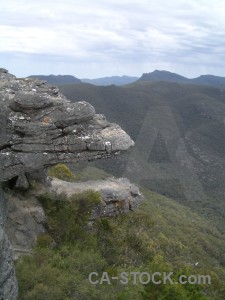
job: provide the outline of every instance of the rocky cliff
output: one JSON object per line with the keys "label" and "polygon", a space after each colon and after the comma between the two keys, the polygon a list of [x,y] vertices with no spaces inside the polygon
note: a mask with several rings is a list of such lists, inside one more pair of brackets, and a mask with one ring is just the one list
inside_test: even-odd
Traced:
{"label": "rocky cliff", "polygon": [[[9,181],[11,185],[24,186],[29,185],[29,181],[30,175],[34,170],[38,170],[60,162],[76,162],[82,160],[90,160],[109,157],[127,149],[135,143],[130,138],[118,125],[109,123],[103,115],[99,115],[95,113],[95,109],[89,103],[82,101],[74,103],[70,103],[58,90],[55,86],[48,85],[45,81],[26,78],[17,78],[13,75],[8,73],[6,69],[0,69],[0,183]],[[13,267],[12,252],[10,244],[5,233],[6,211],[6,200],[1,188],[0,197],[0,298],[11,300],[17,299],[17,285]]]}
{"label": "rocky cliff", "polygon": [[7,181],[14,177],[36,169],[62,162],[74,162],[82,160],[88,160],[108,157],[121,151],[127,149],[135,143],[130,138],[118,125],[107,122],[104,116],[96,114],[94,108],[88,103],[84,101],[74,103],[70,103],[64,96],[60,94],[57,88],[49,85],[44,81],[27,78],[21,79],[10,74],[5,70],[1,68],[0,75],[0,101],[1,105],[0,110],[0,181]]}

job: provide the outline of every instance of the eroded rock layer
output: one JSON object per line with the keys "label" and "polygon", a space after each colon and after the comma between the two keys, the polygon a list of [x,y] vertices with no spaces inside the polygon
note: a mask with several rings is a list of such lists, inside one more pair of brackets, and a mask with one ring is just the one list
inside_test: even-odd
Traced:
{"label": "eroded rock layer", "polygon": [[107,122],[103,115],[96,114],[94,107],[84,101],[71,103],[59,92],[57,87],[49,85],[44,81],[27,78],[18,78],[8,73],[5,69],[0,69],[0,177],[0,181],[6,181],[20,174],[61,162],[76,162],[82,160],[89,160],[108,157],[121,151],[126,150],[135,143],[130,138],[118,125]]}

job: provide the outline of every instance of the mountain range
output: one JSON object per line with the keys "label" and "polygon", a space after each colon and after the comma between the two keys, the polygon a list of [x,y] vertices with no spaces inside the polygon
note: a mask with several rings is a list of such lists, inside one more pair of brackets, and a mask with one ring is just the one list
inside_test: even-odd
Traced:
{"label": "mountain range", "polygon": [[115,85],[120,86],[133,83],[136,81],[149,81],[147,82],[156,81],[164,81],[185,83],[189,83],[203,85],[210,85],[220,87],[225,87],[225,77],[223,77],[212,75],[202,75],[198,77],[190,79],[181,75],[167,71],[162,71],[156,70],[149,73],[145,73],[140,77],[125,76],[127,75],[121,76],[115,76],[107,77],[92,79],[79,79],[71,75],[32,75],[28,77],[36,78],[47,81],[48,83],[58,85],[79,83],[83,82],[88,83],[99,86]]}
{"label": "mountain range", "polygon": [[211,218],[224,232],[225,202],[225,188],[224,183],[225,169],[225,93],[223,89],[207,85],[202,85],[164,81],[147,81],[139,80],[134,83],[121,87],[113,85],[109,86],[96,86],[84,83],[60,86],[60,91],[73,101],[84,99],[93,105],[98,113],[105,114],[110,121],[117,123],[132,137],[136,145],[129,155],[121,156],[111,160],[95,162],[95,165],[116,176],[123,176],[149,189],[177,200],[178,202],[197,210]]}
{"label": "mountain range", "polygon": [[120,86],[122,85],[129,84],[139,79],[138,77],[127,76],[123,75],[125,76],[116,76],[106,77],[94,79],[81,79],[82,82],[87,83],[88,83],[99,86],[116,85]]}
{"label": "mountain range", "polygon": [[186,77],[182,76],[178,74],[167,71],[162,71],[156,70],[150,73],[145,73],[141,76],[139,80],[142,81],[165,81],[174,82],[187,83],[209,85],[220,87],[219,86],[225,85],[225,77],[223,77],[212,75],[202,75],[198,77],[190,79]]}
{"label": "mountain range", "polygon": [[31,78],[35,78],[46,81],[47,82],[50,84],[56,85],[69,84],[81,83],[82,81],[79,79],[71,75],[54,75],[50,74],[52,75],[32,75],[27,77]]}

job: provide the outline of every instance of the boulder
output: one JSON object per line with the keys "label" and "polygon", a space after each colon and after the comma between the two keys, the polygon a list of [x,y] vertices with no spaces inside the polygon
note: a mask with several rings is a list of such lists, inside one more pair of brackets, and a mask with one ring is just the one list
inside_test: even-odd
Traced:
{"label": "boulder", "polygon": [[99,217],[109,217],[117,215],[123,213],[127,213],[134,210],[140,204],[143,199],[143,197],[139,190],[139,188],[133,184],[131,184],[129,180],[125,178],[109,178],[106,180],[101,180],[81,182],[69,182],[63,181],[59,179],[53,178],[51,182],[51,186],[50,190],[54,193],[58,194],[62,193],[66,193],[68,196],[91,189],[100,193],[102,200],[100,204],[93,209],[91,219],[93,220]]}

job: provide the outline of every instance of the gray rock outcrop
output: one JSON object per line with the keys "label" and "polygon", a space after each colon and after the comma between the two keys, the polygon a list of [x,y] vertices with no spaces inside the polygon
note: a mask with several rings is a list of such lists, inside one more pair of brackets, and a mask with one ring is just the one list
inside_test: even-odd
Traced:
{"label": "gray rock outcrop", "polygon": [[62,162],[77,162],[81,160],[91,160],[101,158],[109,157],[127,149],[135,143],[130,138],[118,125],[107,122],[103,115],[99,115],[95,113],[95,109],[88,103],[84,101],[74,103],[70,103],[64,96],[60,94],[57,88],[49,85],[44,81],[27,78],[21,79],[14,76],[1,69],[0,72],[0,175],[0,181],[6,181],[16,176],[47,166]]}
{"label": "gray rock outcrop", "polygon": [[[60,94],[58,88],[54,86],[48,85],[45,81],[28,78],[17,78],[4,69],[0,67],[0,182],[6,182],[12,179],[21,188],[26,188],[28,183],[27,180],[32,172],[62,162],[76,162],[82,160],[91,160],[109,157],[127,149],[135,143],[130,138],[118,125],[109,123],[103,115],[96,114],[94,108],[88,103],[83,101],[75,103],[71,103],[64,96]],[[17,296],[17,286],[13,264],[11,246],[5,233],[6,209],[6,201],[1,191],[0,203],[0,299],[9,300],[15,300]]]}
{"label": "gray rock outcrop", "polygon": [[68,196],[91,189],[92,190],[97,191],[101,194],[102,200],[100,204],[93,209],[91,219],[93,220],[99,217],[105,217],[114,216],[122,213],[126,213],[135,209],[140,203],[143,199],[143,197],[139,190],[139,188],[133,184],[131,184],[129,180],[125,178],[109,178],[106,180],[101,180],[81,182],[69,182],[63,181],[59,179],[54,178],[51,182],[51,191],[58,194],[62,193],[66,193]]}
{"label": "gray rock outcrop", "polygon": [[10,241],[12,245],[14,259],[16,259],[23,254],[27,254],[31,253],[36,242],[37,236],[45,233],[45,229],[46,219],[44,211],[41,205],[34,196],[24,197],[21,194],[19,198],[10,194],[8,205],[8,215],[6,227],[6,232]]}

